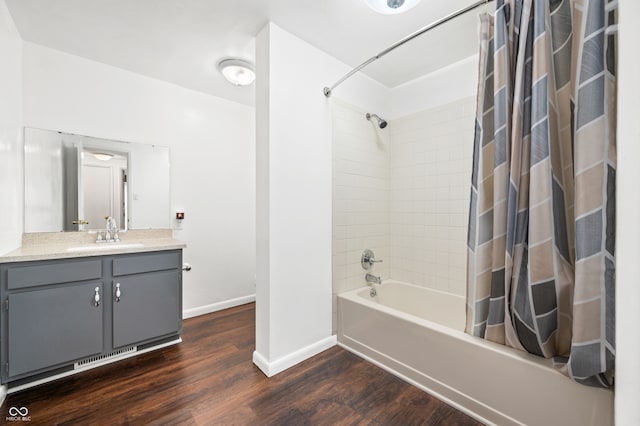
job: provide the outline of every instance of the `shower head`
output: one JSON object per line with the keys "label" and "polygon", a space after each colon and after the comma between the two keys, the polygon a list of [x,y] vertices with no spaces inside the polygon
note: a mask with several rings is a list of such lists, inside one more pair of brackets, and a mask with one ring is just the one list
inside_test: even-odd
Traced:
{"label": "shower head", "polygon": [[380,129],[384,129],[388,124],[386,120],[383,119],[375,114],[366,113],[366,117],[370,122],[371,118],[373,118],[377,119]]}

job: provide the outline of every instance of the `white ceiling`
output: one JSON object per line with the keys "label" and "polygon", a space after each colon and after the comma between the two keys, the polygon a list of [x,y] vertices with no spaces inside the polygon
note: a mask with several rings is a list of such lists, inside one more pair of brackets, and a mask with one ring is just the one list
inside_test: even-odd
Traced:
{"label": "white ceiling", "polygon": [[[50,0],[5,0],[24,40],[90,59],[206,93],[250,105],[254,103],[254,86],[238,88],[226,82],[217,71],[215,64],[224,57],[240,57],[254,61],[254,37],[269,20],[345,63],[355,67],[400,39],[437,19],[470,4],[476,0],[424,0],[406,13],[397,15],[381,15],[373,11],[361,0]],[[363,72],[388,87],[394,87],[471,55],[477,51],[477,9],[414,40],[367,67]]]}

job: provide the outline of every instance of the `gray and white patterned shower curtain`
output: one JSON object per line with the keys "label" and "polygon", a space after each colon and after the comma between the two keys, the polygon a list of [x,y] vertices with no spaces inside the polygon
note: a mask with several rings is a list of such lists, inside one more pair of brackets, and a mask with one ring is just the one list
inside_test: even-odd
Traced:
{"label": "gray and white patterned shower curtain", "polygon": [[468,239],[467,299],[467,333],[555,360],[561,370],[575,380],[588,385],[608,387],[612,384],[615,352],[614,323],[615,172],[616,168],[615,111],[616,89],[615,0],[497,0],[495,15],[481,14],[479,79]]}

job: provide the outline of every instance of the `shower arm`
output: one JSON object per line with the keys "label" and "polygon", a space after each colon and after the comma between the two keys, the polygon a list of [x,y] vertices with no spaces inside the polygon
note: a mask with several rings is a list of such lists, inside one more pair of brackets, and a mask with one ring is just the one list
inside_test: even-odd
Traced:
{"label": "shower arm", "polygon": [[448,15],[422,28],[400,40],[381,52],[365,61],[345,75],[330,87],[324,87],[323,90],[325,97],[330,97],[333,90],[342,83],[356,73],[368,65],[392,51],[417,37],[459,16],[495,0],[481,0]]}

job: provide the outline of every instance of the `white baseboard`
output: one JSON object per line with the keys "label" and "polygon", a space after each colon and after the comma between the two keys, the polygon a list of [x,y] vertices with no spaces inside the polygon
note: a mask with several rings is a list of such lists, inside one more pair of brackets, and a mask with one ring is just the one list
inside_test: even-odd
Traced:
{"label": "white baseboard", "polygon": [[185,309],[183,311],[183,319],[190,318],[206,314],[253,302],[255,301],[255,294],[245,296],[216,303],[193,308]]}
{"label": "white baseboard", "polygon": [[0,406],[2,406],[3,405],[7,395],[7,386],[5,385],[1,385],[0,388]]}
{"label": "white baseboard", "polygon": [[269,363],[257,350],[253,352],[253,363],[268,377],[272,377],[269,373]]}
{"label": "white baseboard", "polygon": [[267,377],[271,377],[283,371],[336,345],[337,341],[336,335],[333,335],[326,338],[270,362],[261,354],[255,350],[253,353],[253,362]]}

